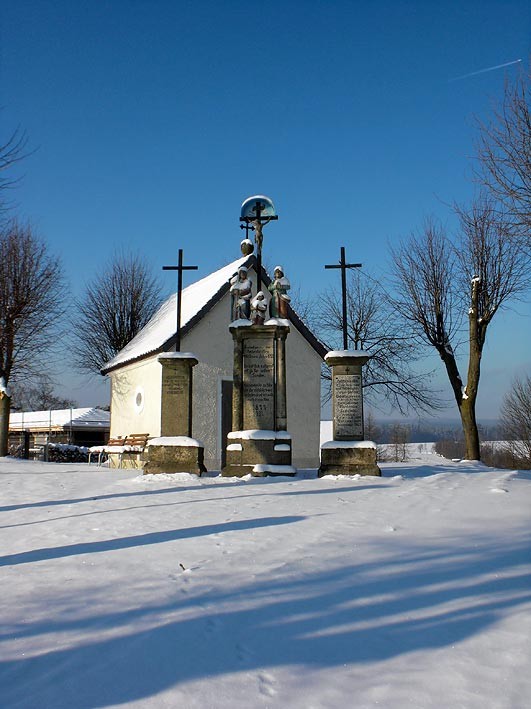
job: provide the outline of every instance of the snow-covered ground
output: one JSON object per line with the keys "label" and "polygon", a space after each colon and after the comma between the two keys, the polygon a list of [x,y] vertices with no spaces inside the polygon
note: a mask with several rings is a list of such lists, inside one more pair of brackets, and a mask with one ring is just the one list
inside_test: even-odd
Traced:
{"label": "snow-covered ground", "polygon": [[295,478],[237,480],[181,474],[140,477],[136,471],[113,471],[81,464],[50,464],[0,459],[1,521],[0,706],[71,709],[114,706],[184,708],[339,707],[523,709],[531,704],[531,474],[486,469],[480,464],[452,463],[424,451],[413,463],[383,464],[383,478],[314,478],[316,472],[301,473]]}

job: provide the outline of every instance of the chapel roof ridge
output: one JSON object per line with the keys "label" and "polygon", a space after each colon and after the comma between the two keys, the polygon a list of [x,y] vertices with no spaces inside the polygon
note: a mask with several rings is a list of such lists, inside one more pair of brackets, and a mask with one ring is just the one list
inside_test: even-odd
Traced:
{"label": "chapel roof ridge", "polygon": [[[181,337],[185,335],[214,307],[229,290],[231,278],[241,266],[252,267],[256,270],[257,260],[254,253],[239,258],[183,288],[182,295],[181,326]],[[123,349],[101,369],[101,374],[107,374],[121,366],[141,360],[163,351],[174,343],[176,338],[175,328],[176,318],[176,295],[174,292],[164,301],[151,319]],[[291,322],[323,359],[329,349],[317,338],[292,307],[289,308]],[[261,282],[268,286],[272,279],[262,265],[261,274]]]}
{"label": "chapel roof ridge", "polygon": [[[182,293],[181,320],[181,336],[192,328],[230,288],[229,280],[239,267],[244,265],[248,267],[255,265],[256,260],[253,254],[237,259],[183,288]],[[120,366],[159,352],[175,338],[176,308],[176,294],[172,293],[161,305],[158,310],[148,322],[119,353],[102,367],[101,373],[105,374]]]}

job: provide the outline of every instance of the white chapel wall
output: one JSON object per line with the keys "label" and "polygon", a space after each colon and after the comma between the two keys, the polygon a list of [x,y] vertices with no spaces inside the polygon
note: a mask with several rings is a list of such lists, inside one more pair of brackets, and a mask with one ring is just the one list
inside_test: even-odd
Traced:
{"label": "white chapel wall", "polygon": [[135,433],[147,433],[151,436],[159,436],[161,421],[161,391],[162,369],[156,355],[146,360],[125,366],[111,373],[111,437],[122,436]]}
{"label": "white chapel wall", "polygon": [[228,328],[230,320],[230,294],[227,293],[215,307],[207,313],[195,327],[183,338],[181,350],[193,352],[197,357],[200,363],[193,368],[193,436],[202,440],[205,445],[205,464],[208,470],[219,470],[221,458],[221,379],[232,379],[233,353],[233,340]]}
{"label": "white chapel wall", "polygon": [[293,464],[299,468],[314,468],[319,466],[320,405],[320,376],[322,359],[292,324],[286,343],[286,361],[288,429],[292,436]]}

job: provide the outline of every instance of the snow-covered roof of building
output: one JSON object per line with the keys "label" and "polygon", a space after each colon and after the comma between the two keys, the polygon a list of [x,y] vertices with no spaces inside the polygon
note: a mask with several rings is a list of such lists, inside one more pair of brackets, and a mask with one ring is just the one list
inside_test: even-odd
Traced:
{"label": "snow-covered roof of building", "polygon": [[11,412],[9,420],[9,430],[35,430],[40,429],[44,430],[62,428],[89,429],[110,429],[110,412],[95,408],[75,408],[69,409],[48,410],[25,412]]}
{"label": "snow-covered roof of building", "polygon": [[[230,279],[241,266],[256,267],[256,258],[252,254],[238,259],[183,289],[181,304],[181,336],[187,333],[221,298],[230,288]],[[175,339],[176,329],[176,295],[172,294],[163,304],[147,324],[119,353],[102,368],[101,373],[105,374],[124,364],[132,362],[164,350]],[[292,320],[295,327],[299,330],[322,357],[326,354],[326,348],[292,310]],[[263,270],[262,277],[267,283],[271,280]]]}
{"label": "snow-covered roof of building", "polygon": [[[120,352],[101,369],[103,374],[122,364],[161,350],[176,334],[176,295],[172,294],[161,306],[152,318]],[[219,296],[229,290],[229,281],[240,266],[247,265],[251,260],[250,255],[238,259],[183,289],[181,304],[181,334],[185,333],[190,327],[198,314],[209,309],[209,305],[217,302]]]}

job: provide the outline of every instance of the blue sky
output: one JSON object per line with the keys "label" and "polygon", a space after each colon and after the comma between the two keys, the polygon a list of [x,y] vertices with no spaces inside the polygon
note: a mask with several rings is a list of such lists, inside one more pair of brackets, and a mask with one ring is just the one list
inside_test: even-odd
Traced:
{"label": "blue sky", "polygon": [[[453,227],[447,203],[472,196],[471,161],[476,130],[473,116],[485,117],[502,93],[505,76],[515,76],[517,65],[452,82],[455,77],[518,59],[527,67],[531,48],[531,7],[527,1],[434,2],[275,1],[266,2],[121,0],[92,2],[23,0],[1,4],[0,96],[2,137],[19,125],[26,129],[33,152],[18,170],[23,179],[11,196],[19,211],[62,257],[74,296],[118,247],[141,252],[157,268],[175,262],[178,248],[183,248],[187,262],[199,265],[198,278],[238,256],[241,233],[238,220],[240,203],[250,194],[263,193],[273,198],[281,219],[265,228],[264,261],[282,262],[294,288],[309,296],[332,284],[337,274],[322,267],[338,259],[340,245],[346,246],[348,259],[362,262],[368,273],[385,281],[388,271],[387,248],[420,224],[426,214],[436,214]],[[515,373],[530,372],[529,304],[521,304],[493,325],[485,356],[478,412],[488,418],[497,416],[499,402]],[[101,403],[106,388],[83,384],[64,369],[61,379],[68,393],[84,405]],[[162,275],[168,291],[175,286],[172,274]]]}

